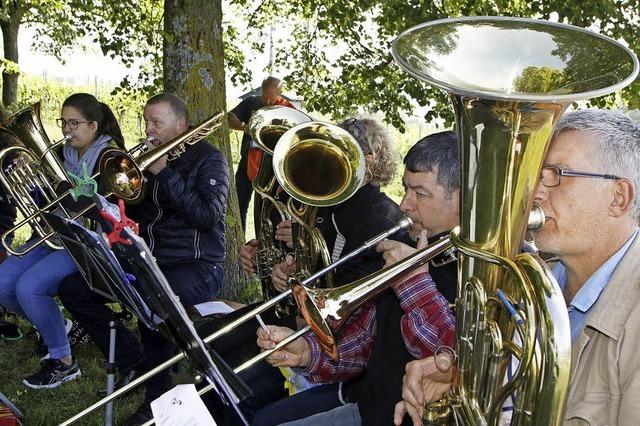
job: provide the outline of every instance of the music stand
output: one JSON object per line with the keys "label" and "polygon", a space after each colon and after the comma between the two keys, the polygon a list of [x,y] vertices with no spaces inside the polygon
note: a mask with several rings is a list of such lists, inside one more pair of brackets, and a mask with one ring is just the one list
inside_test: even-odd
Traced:
{"label": "music stand", "polygon": [[155,311],[164,321],[163,326],[165,332],[193,363],[199,366],[208,381],[224,402],[232,406],[242,421],[248,425],[247,421],[238,406],[240,402],[250,396],[251,392],[247,386],[219,356],[212,349],[208,349],[197,333],[188,317],[187,313],[159,268],[150,250],[142,238],[132,232],[128,227],[122,231],[123,237],[129,240],[132,244],[120,243],[114,244],[112,248],[117,257],[125,263],[126,267],[134,273],[139,283],[146,289],[145,294],[150,305],[154,307]]}
{"label": "music stand", "polygon": [[132,276],[126,273],[102,236],[69,219],[52,214],[43,212],[45,219],[54,230],[65,248],[92,290],[110,300],[121,303],[149,328],[155,329],[163,320],[151,310],[139,291],[133,284]]}
{"label": "music stand", "polygon": [[[196,332],[184,309],[159,268],[150,250],[144,241],[128,228],[123,229],[120,235],[130,243],[115,243],[110,250],[102,235],[87,229],[76,222],[65,218],[45,213],[45,218],[58,234],[62,243],[93,290],[109,299],[123,303],[150,329],[157,329],[181,349],[192,363],[196,364],[224,402],[231,405],[243,422],[249,424],[237,405],[252,393],[247,386],[219,356],[214,350],[208,349]],[[126,273],[122,266],[133,274]]]}

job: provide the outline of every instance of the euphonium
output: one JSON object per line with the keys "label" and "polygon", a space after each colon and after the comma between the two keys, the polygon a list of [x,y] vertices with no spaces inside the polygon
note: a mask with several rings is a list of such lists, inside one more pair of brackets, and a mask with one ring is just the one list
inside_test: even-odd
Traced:
{"label": "euphonium", "polygon": [[[274,173],[280,185],[290,196],[287,207],[292,219],[292,226],[297,279],[302,280],[309,276],[318,268],[319,262],[324,266],[331,264],[331,258],[323,237],[315,225],[318,207],[324,207],[339,204],[353,195],[361,185],[364,177],[364,156],[358,143],[347,131],[333,124],[318,122],[308,122],[295,126],[282,135],[274,151],[273,158]],[[326,286],[332,286],[332,273],[325,277]]]}
{"label": "euphonium", "polygon": [[[630,50],[607,38],[579,28],[530,19],[475,17],[429,22],[405,31],[393,43],[393,55],[400,66],[416,77],[449,92],[453,104],[461,149],[460,230],[451,234],[451,239],[460,254],[458,296],[456,303],[458,374],[458,386],[450,399],[452,412],[459,424],[498,424],[504,401],[511,395],[515,401],[511,424],[561,424],[566,389],[568,385],[571,347],[567,311],[562,294],[549,269],[537,255],[520,253],[533,194],[555,123],[568,104],[574,101],[613,92],[632,82],[637,74],[637,60]],[[510,378],[505,377],[507,366],[515,357],[519,364]]]}
{"label": "euphonium", "polygon": [[287,248],[283,242],[277,242],[274,237],[277,223],[273,223],[273,216],[277,215],[281,222],[289,218],[286,206],[279,198],[280,187],[275,178],[272,165],[273,151],[280,138],[287,130],[301,123],[311,121],[310,117],[301,111],[284,106],[274,105],[264,107],[258,110],[252,115],[247,124],[247,131],[263,152],[258,173],[252,184],[255,192],[254,201],[254,218],[255,234],[258,242],[257,263],[257,273],[261,281],[264,300],[268,300],[274,297],[279,293],[274,287],[271,280],[271,272],[274,265],[281,262],[285,259]]}
{"label": "euphonium", "polygon": [[[61,182],[70,180],[55,150],[65,139],[52,143],[48,137],[40,119],[40,103],[38,102],[10,116],[1,126],[0,131],[3,137],[8,139],[9,146],[0,151],[0,180],[15,206],[27,220],[22,222],[2,235],[2,241],[6,248],[13,254],[19,254],[12,251],[9,244],[5,242],[7,236],[25,224],[29,224],[34,232],[42,238],[51,234],[51,229],[44,219],[37,214],[42,206],[47,206],[58,197],[54,188]],[[53,248],[61,248],[50,240],[46,243]],[[64,208],[59,206],[63,213]]]}

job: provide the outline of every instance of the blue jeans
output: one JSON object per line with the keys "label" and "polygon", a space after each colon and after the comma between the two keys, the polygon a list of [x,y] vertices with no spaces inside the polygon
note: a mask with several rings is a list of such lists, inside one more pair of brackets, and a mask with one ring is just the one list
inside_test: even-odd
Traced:
{"label": "blue jeans", "polygon": [[347,404],[322,413],[316,414],[307,418],[285,423],[279,426],[324,426],[360,426],[362,422],[359,413],[357,404],[353,403]]}
{"label": "blue jeans", "polygon": [[[339,383],[323,384],[281,399],[268,405],[257,411],[252,420],[252,426],[273,426],[307,418],[316,414],[325,412],[342,405],[339,393]],[[250,379],[247,381],[255,391],[253,380]],[[282,377],[279,382],[282,383]]]}
{"label": "blue jeans", "polygon": [[43,243],[21,257],[9,256],[0,266],[0,305],[25,317],[34,325],[41,334],[52,358],[59,359],[71,354],[70,348],[64,324],[64,320],[55,299],[60,281],[65,277],[78,270],[66,250],[53,250]]}

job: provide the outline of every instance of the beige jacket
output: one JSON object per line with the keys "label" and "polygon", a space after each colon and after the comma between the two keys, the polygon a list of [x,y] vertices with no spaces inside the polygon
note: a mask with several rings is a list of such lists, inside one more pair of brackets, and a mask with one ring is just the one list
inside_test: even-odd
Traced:
{"label": "beige jacket", "polygon": [[640,425],[640,236],[636,236],[629,249],[616,268],[610,280],[586,320],[584,328],[574,343],[572,349],[572,369],[564,419],[564,424],[574,426]]}

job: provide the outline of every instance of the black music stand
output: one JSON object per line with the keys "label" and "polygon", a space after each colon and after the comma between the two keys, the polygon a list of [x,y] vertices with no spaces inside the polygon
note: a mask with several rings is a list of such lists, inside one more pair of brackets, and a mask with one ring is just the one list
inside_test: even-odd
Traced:
{"label": "black music stand", "polygon": [[44,217],[51,227],[55,230],[60,241],[67,251],[92,290],[114,302],[121,303],[149,328],[156,329],[163,320],[151,310],[138,290],[133,284],[134,278],[123,270],[120,263],[101,235],[88,229],[74,221],[52,214],[44,212]]}
{"label": "black music stand", "polygon": [[[159,330],[186,354],[187,358],[198,367],[225,403],[231,405],[243,422],[248,424],[237,404],[250,396],[251,392],[248,387],[219,356],[214,350],[207,348],[190,321],[184,308],[164,277],[146,243],[128,228],[123,229],[120,236],[130,243],[115,243],[110,250],[102,235],[89,230],[77,223],[68,219],[45,213],[45,218],[58,234],[62,243],[93,290],[109,299],[123,303],[149,328]],[[133,274],[126,274],[125,269]]]}
{"label": "black music stand", "polygon": [[219,356],[215,351],[207,347],[197,333],[184,308],[166,280],[145,241],[126,227],[121,236],[129,240],[131,244],[118,243],[113,245],[113,250],[128,270],[131,270],[146,290],[144,294],[150,304],[164,321],[163,328],[168,337],[185,353],[187,357],[201,369],[204,375],[224,402],[232,406],[245,425],[249,424],[237,405],[250,396],[251,392],[248,387]]}

